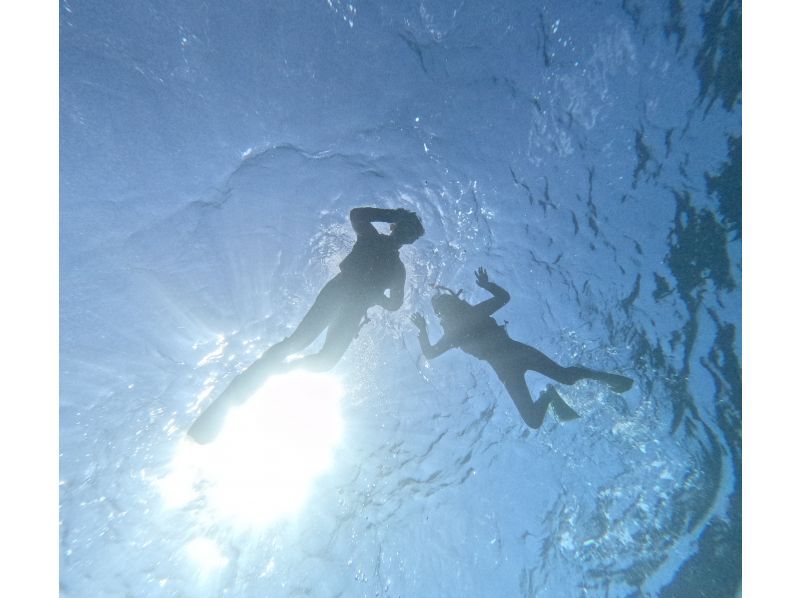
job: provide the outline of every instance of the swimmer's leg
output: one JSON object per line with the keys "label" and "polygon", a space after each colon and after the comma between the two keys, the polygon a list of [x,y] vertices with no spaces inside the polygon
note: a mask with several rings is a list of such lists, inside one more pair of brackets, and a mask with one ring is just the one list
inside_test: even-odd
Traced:
{"label": "swimmer's leg", "polygon": [[343,290],[340,278],[337,276],[326,284],[318,295],[314,303],[295,330],[290,336],[272,346],[254,364],[256,368],[267,367],[271,364],[283,360],[291,354],[301,351],[313,342],[332,322],[337,314],[341,310],[346,299],[341,291]]}
{"label": "swimmer's leg", "polygon": [[260,387],[268,377],[285,370],[284,359],[293,353],[300,351],[312,343],[324,330],[329,324],[336,311],[336,305],[330,296],[326,294],[324,288],[311,308],[296,329],[290,336],[274,345],[242,373],[235,377],[218,400],[230,401],[236,404],[242,403]]}
{"label": "swimmer's leg", "polygon": [[305,357],[290,364],[292,370],[297,367],[316,372],[322,372],[330,370],[338,363],[353,340],[358,335],[360,322],[366,310],[362,307],[355,307],[342,310],[328,328],[324,344],[319,353]]}
{"label": "swimmer's leg", "polygon": [[499,377],[513,401],[521,416],[524,421],[530,428],[537,429],[541,426],[548,407],[553,399],[554,396],[543,393],[535,403],[532,399],[524,377],[524,371],[496,370]]}
{"label": "swimmer's leg", "polygon": [[284,360],[287,356],[304,348],[314,341],[335,316],[340,302],[334,279],[325,286],[308,312],[292,335],[270,348],[255,362],[232,380],[218,398],[214,400],[192,425],[188,433],[196,441],[202,444],[210,442],[216,438],[231,407],[244,402],[261,387],[269,376],[289,370]]}
{"label": "swimmer's leg", "polygon": [[514,346],[514,350],[519,356],[519,360],[526,369],[538,372],[560,383],[571,385],[582,379],[591,379],[603,382],[610,386],[613,391],[621,393],[630,389],[634,381],[627,377],[621,375],[593,370],[580,365],[568,367],[561,366],[541,352],[534,348],[512,340]]}

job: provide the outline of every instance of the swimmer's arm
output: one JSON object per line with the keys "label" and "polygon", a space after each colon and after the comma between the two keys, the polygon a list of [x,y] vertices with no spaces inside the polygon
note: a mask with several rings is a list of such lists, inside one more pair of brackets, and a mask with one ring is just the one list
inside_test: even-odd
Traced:
{"label": "swimmer's arm", "polygon": [[428,334],[426,321],[422,315],[416,313],[411,316],[412,323],[419,329],[419,334],[418,338],[423,355],[429,360],[434,359],[448,350],[457,346],[452,340],[445,335],[435,345],[431,345]]}
{"label": "swimmer's arm", "polygon": [[372,224],[372,222],[387,222],[392,223],[397,221],[398,215],[398,210],[367,207],[359,207],[351,210],[350,215],[351,224],[357,235],[367,234],[368,235],[378,234],[378,232]]}
{"label": "swimmer's arm", "polygon": [[406,271],[402,263],[399,263],[389,289],[389,296],[385,298],[385,302],[381,304],[383,308],[389,311],[397,311],[402,305],[404,298],[404,288],[406,277]]}
{"label": "swimmer's arm", "polygon": [[447,335],[443,336],[435,345],[431,345],[426,331],[424,332],[420,332],[419,337],[420,346],[423,354],[429,361],[439,356],[449,350],[457,346]]}
{"label": "swimmer's arm", "polygon": [[495,283],[490,282],[485,270],[481,267],[475,272],[477,285],[493,294],[492,298],[473,306],[473,310],[487,316],[491,315],[510,301],[510,294],[504,289]]}

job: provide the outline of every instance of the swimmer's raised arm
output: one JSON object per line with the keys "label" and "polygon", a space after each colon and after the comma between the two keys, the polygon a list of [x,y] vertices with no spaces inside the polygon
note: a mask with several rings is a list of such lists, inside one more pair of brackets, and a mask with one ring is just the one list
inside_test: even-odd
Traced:
{"label": "swimmer's raised arm", "polygon": [[351,210],[350,215],[351,224],[357,234],[377,234],[377,231],[371,222],[379,222],[396,223],[401,214],[405,210],[368,207],[359,207]]}
{"label": "swimmer's raised arm", "polygon": [[474,306],[473,310],[479,312],[483,315],[489,316],[509,302],[510,298],[510,294],[504,289],[495,283],[490,282],[488,275],[482,266],[475,272],[476,280],[476,284],[480,287],[492,293],[493,297]]}

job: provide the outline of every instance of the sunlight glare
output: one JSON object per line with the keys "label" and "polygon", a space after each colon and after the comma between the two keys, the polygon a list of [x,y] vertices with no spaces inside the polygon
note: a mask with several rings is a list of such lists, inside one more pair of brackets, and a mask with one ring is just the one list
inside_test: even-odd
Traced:
{"label": "sunlight glare", "polygon": [[207,538],[196,538],[188,543],[185,548],[188,555],[201,571],[212,571],[228,565],[229,559],[223,555],[219,547],[214,541]]}
{"label": "sunlight glare", "polygon": [[188,504],[192,499],[204,497],[206,505],[219,515],[244,525],[265,524],[294,513],[304,504],[314,479],[326,470],[332,462],[332,452],[341,437],[342,423],[340,411],[341,385],[333,375],[298,371],[274,376],[244,404],[231,410],[216,441],[208,445],[198,445],[189,441],[184,442],[173,459],[171,473],[159,481],[159,489],[166,506],[173,507]]}

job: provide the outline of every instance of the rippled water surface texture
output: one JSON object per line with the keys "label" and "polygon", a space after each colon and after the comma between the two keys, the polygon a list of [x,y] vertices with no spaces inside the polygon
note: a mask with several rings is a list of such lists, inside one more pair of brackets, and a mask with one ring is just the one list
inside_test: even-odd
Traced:
{"label": "rippled water surface texture", "polygon": [[[61,329],[60,338],[60,583],[62,596],[426,597],[736,596],[741,584],[741,3],[732,1],[362,1],[111,2],[60,0]],[[404,307],[391,313],[376,308],[335,370],[300,394],[298,381],[270,388],[241,421],[256,441],[232,432],[238,454],[193,453],[184,436],[195,418],[235,376],[296,326],[356,240],[347,213],[362,205],[413,209],[424,221],[426,236],[400,251],[408,274]],[[591,380],[557,388],[581,419],[528,429],[489,366],[457,350],[429,362],[421,355],[410,314],[426,314],[434,339],[441,333],[429,303],[437,284],[459,290],[473,303],[488,298],[473,282],[480,266],[512,296],[496,317],[513,338],[533,345],[560,362],[624,373],[636,383],[622,396]],[[537,396],[549,380],[529,372],[530,391]],[[197,471],[214,463],[218,479]]]}

